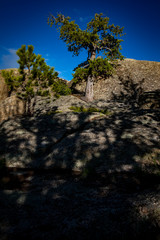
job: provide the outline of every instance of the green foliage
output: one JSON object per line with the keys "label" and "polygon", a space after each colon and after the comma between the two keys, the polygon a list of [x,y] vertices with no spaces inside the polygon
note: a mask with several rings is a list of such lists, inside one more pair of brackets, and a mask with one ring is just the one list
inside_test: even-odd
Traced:
{"label": "green foliage", "polygon": [[71,94],[71,89],[62,81],[64,80],[59,79],[55,81],[54,81],[52,85],[52,91],[55,92],[57,97],[60,95],[67,95]]}
{"label": "green foliage", "polygon": [[75,83],[79,82],[83,80],[87,80],[88,74],[88,69],[80,67],[78,67],[75,72],[75,73],[71,75],[73,75],[73,79],[74,83]]}
{"label": "green foliage", "polygon": [[49,111],[45,114],[49,116],[54,115],[58,113],[62,113],[62,111],[54,110],[56,111],[50,110],[52,111]]}
{"label": "green foliage", "polygon": [[34,47],[29,45],[27,50],[26,51],[26,46],[22,44],[22,47],[17,51],[17,55],[19,56],[18,64],[19,62],[19,71],[21,75],[20,82],[21,87],[21,91],[18,93],[20,98],[25,98],[26,101],[28,97],[29,98],[33,98],[36,95],[46,96],[49,94],[48,90],[43,91],[43,89],[48,87],[49,86],[51,81],[54,81],[55,77],[56,79],[59,73],[55,72],[53,67],[51,68],[46,64],[45,60],[42,56],[38,54],[37,56],[33,53]]}
{"label": "green foliage", "polygon": [[74,111],[75,112],[81,113],[79,112],[87,113],[98,112],[106,115],[110,115],[111,113],[107,110],[109,109],[98,109],[94,107],[85,108],[84,106],[79,106],[81,107],[77,106],[71,106],[69,109]]}
{"label": "green foliage", "polygon": [[[36,101],[36,99],[37,95],[44,96],[48,96],[49,92],[48,87],[52,85],[57,78],[59,74],[55,71],[53,67],[49,67],[46,63],[44,57],[43,59],[41,55],[37,55],[33,52],[34,48],[32,45],[29,45],[27,50],[25,45],[22,45],[20,49],[18,49],[16,53],[19,57],[18,64],[19,62],[19,72],[20,76],[16,77],[13,72],[12,69],[10,72],[6,71],[2,72],[5,79],[6,84],[10,87],[10,91],[16,90],[18,97],[26,102],[27,110],[26,108],[26,113],[31,115],[33,112]],[[35,100],[31,101],[33,97],[34,99]],[[31,102],[33,102],[32,106]]]}
{"label": "green foliage", "polygon": [[37,93],[38,96],[44,96],[45,97],[50,96],[49,90],[44,90],[40,89]]}
{"label": "green foliage", "polygon": [[35,62],[34,60],[33,67],[31,73],[32,73],[32,77],[36,83],[37,85],[37,83],[43,87],[44,88],[45,88],[52,84],[54,81],[58,76],[58,72],[55,72],[53,67],[50,68],[46,63],[44,58],[40,57],[42,56],[38,54],[36,57]]}
{"label": "green foliage", "polygon": [[[72,22],[70,17],[66,17],[60,13],[56,17],[52,15],[48,18],[48,23],[51,27],[56,24],[60,33],[60,39],[64,41],[67,46],[69,51],[73,52],[73,55],[79,55],[80,51],[84,49],[88,52],[88,60],[78,66],[75,73],[74,72],[73,78],[75,83],[82,80],[87,80],[86,94],[85,95],[87,101],[93,101],[93,83],[97,76],[107,76],[111,75],[113,71],[113,67],[111,63],[118,59],[122,60],[123,57],[120,51],[121,49],[121,43],[123,40],[119,38],[124,35],[123,32],[123,27],[117,26],[113,24],[109,24],[109,17],[104,17],[102,13],[98,14],[95,14],[94,18],[88,23],[86,29],[82,30],[73,20]],[[102,53],[106,59],[96,59],[96,55]]]}
{"label": "green foliage", "polygon": [[[58,72],[55,71],[53,67],[50,68],[46,63],[44,58],[42,58],[42,56],[38,54],[37,57],[33,52],[33,48],[30,46],[28,46],[28,50],[23,46],[22,45],[22,49],[17,53],[22,52],[24,53],[19,55],[22,59],[18,62],[22,64],[20,69],[23,74],[24,78],[26,78],[25,72],[23,68],[24,66],[28,68],[28,72],[27,79],[28,88],[25,88],[26,91],[27,89],[26,96],[30,95],[31,99],[34,95],[46,96],[50,95],[49,90],[44,90],[44,88],[52,87],[51,88],[53,92],[55,92],[57,97],[61,95],[67,95],[71,93],[71,91],[67,86],[62,80],[58,79]],[[26,63],[26,59],[29,59],[29,64],[23,64],[23,59]],[[25,54],[26,58],[22,56]]]}
{"label": "green foliage", "polygon": [[123,28],[109,24],[109,18],[107,17],[103,17],[102,13],[99,14],[95,14],[95,16],[87,25],[87,26],[86,30],[82,30],[74,21],[70,21],[71,17],[66,17],[62,14],[58,14],[57,17],[56,17],[52,15],[48,18],[48,24],[51,26],[55,25],[58,26],[58,30],[60,31],[60,39],[61,39],[67,44],[68,48],[68,50],[73,52],[74,56],[79,54],[81,49],[86,49],[91,55],[93,51],[97,53],[101,51],[103,51],[109,59],[113,59],[122,58],[122,56],[119,50],[121,49],[120,42],[121,44],[122,40],[117,38],[123,35]]}
{"label": "green foliage", "polygon": [[6,85],[7,84],[9,88],[9,96],[19,85],[18,78],[14,75],[14,71],[12,70],[8,71],[4,70],[2,70],[2,76],[4,77]]}
{"label": "green foliage", "polygon": [[18,49],[16,53],[19,57],[19,60],[17,61],[19,64],[19,70],[20,74],[26,75],[24,74],[26,74],[24,70],[26,69],[30,72],[34,62],[36,58],[36,54],[33,53],[34,47],[32,45],[28,45],[28,49],[26,49],[26,45],[22,45],[21,48]]}
{"label": "green foliage", "polygon": [[113,67],[111,63],[106,59],[100,58],[96,58],[98,59],[90,60],[89,62],[89,66],[88,68],[89,74],[96,77],[101,76],[108,77],[106,76],[111,76],[113,72]]}
{"label": "green foliage", "polygon": [[112,75],[114,71],[113,64],[112,64],[106,59],[101,58],[97,58],[97,59],[87,61],[89,62],[89,64],[87,68],[83,68],[81,67],[77,68],[74,74],[73,75],[73,80],[75,83],[83,80],[87,80],[88,76],[90,75],[96,77],[100,76],[103,77],[108,77]]}

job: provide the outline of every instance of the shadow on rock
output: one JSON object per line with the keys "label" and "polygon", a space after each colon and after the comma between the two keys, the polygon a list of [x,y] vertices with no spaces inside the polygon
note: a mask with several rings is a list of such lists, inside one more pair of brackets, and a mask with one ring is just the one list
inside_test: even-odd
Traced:
{"label": "shadow on rock", "polygon": [[112,109],[108,103],[108,108],[113,114],[107,115],[100,113],[77,113],[69,112],[45,114],[28,118],[11,119],[3,122],[0,129],[1,143],[0,148],[1,158],[5,159],[5,165],[12,172],[8,172],[8,176],[12,176],[12,182],[15,178],[19,180],[21,186],[15,184],[15,186],[4,183],[0,191],[0,219],[1,239],[15,239],[19,238],[28,239],[139,239],[143,237],[158,239],[160,211],[158,207],[160,203],[159,172],[159,131],[159,110],[141,110],[123,107]]}

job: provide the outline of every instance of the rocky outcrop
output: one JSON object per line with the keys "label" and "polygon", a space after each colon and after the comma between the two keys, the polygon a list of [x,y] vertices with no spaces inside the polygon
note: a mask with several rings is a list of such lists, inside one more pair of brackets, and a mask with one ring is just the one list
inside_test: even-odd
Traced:
{"label": "rocky outcrop", "polygon": [[[93,105],[85,103],[81,100],[75,97],[67,96],[62,98],[49,103],[45,103],[46,109],[42,105],[41,98],[35,110],[35,115],[29,118],[22,117],[5,121],[1,124],[0,131],[0,155],[7,167],[49,169],[55,168],[68,169],[76,171],[92,171],[109,173],[113,172],[134,171],[136,168],[145,166],[148,170],[154,164],[154,160],[159,153],[159,133],[160,129],[159,120],[160,112],[157,110],[152,111],[134,110],[128,105],[121,103],[99,101],[95,101]],[[81,112],[72,112],[68,107],[79,105],[80,106],[91,107],[104,109],[108,109],[108,113],[104,114],[96,112],[89,113]]]}
{"label": "rocky outcrop", "polygon": [[[159,173],[160,159],[160,110],[145,110],[133,109],[132,105],[121,102],[98,100],[93,103],[87,103],[74,96],[67,96],[57,99],[38,98],[34,117],[17,117],[3,121],[0,125],[0,222],[1,229],[0,239],[45,239],[49,240],[54,239],[128,239],[158,239],[160,226],[160,215],[159,211],[160,201]],[[74,112],[70,109],[71,105],[83,110],[88,108],[97,109],[108,109],[107,115],[100,112]]]}
{"label": "rocky outcrop", "polygon": [[[2,70],[0,70],[0,103],[1,105],[1,101],[5,100],[8,96],[9,98],[9,89],[5,82],[4,78],[2,76]],[[12,69],[7,69],[4,71],[10,71],[12,70],[14,75],[17,76],[19,75],[18,69],[14,68],[10,68]]]}
{"label": "rocky outcrop", "polygon": [[0,107],[0,122],[1,122],[8,119],[9,118],[11,118],[19,115],[23,115],[25,111],[25,106],[24,102],[16,97],[16,95],[14,95],[12,96],[7,98],[2,101],[1,100]]}
{"label": "rocky outcrop", "polygon": [[[145,92],[152,92],[152,96],[156,95],[156,99],[152,99],[148,101],[148,95],[141,98],[144,105],[146,105],[145,108],[155,107],[159,108],[160,104],[159,97],[157,97],[157,92],[160,91],[160,62],[140,61],[129,59],[125,59],[124,61],[120,61],[117,66],[113,75],[107,79],[103,79],[99,78],[94,85],[94,96],[95,100],[103,99],[105,101],[115,100],[119,100],[128,102],[135,101],[137,102],[139,100],[139,96]],[[10,117],[24,113],[24,104],[20,100],[15,97],[8,98],[9,94],[8,88],[5,83],[0,71],[0,121],[6,120]],[[50,102],[52,102],[51,109],[54,105],[54,109],[58,109],[62,112],[66,105],[72,103],[72,96],[69,98],[67,103],[63,101],[63,97],[61,98],[53,104],[53,99],[53,95],[51,100],[48,99],[46,104],[44,108],[37,105],[40,112],[43,111],[45,112],[45,109],[49,109],[50,104],[48,104]],[[85,90],[86,83],[82,82],[75,85],[72,81],[68,83],[76,93],[79,92],[82,96]],[[17,76],[18,73],[18,69],[12,69]],[[38,104],[44,105],[41,100]],[[144,100],[144,99],[147,99],[147,106]],[[62,105],[59,107],[55,104]],[[78,100],[76,97],[76,104]]]}
{"label": "rocky outcrop", "polygon": [[[98,81],[94,83],[94,98],[97,99],[104,99],[108,100],[116,98],[120,98],[124,95],[132,91],[137,89],[135,88],[141,87],[143,91],[154,91],[158,89],[160,89],[160,62],[142,61],[130,59],[125,59],[124,61],[120,61],[117,66],[115,70],[115,73],[110,77],[106,79],[98,79]],[[85,82],[84,82],[74,85],[73,86],[71,81],[70,85],[72,85],[73,89],[78,92],[84,93],[86,84]],[[129,80],[133,83],[128,86],[128,87],[125,86],[125,82]]]}
{"label": "rocky outcrop", "polygon": [[[154,237],[152,232],[159,233],[159,193],[158,177],[160,162],[160,110],[142,110],[134,109],[128,104],[112,101],[97,100],[92,103],[87,103],[74,96],[67,96],[54,100],[38,98],[34,116],[30,117],[21,116],[3,121],[0,125],[0,187],[5,189],[0,191],[0,211],[8,220],[6,224],[1,217],[2,233],[1,238],[15,239],[21,233],[21,239],[26,238],[26,232],[32,235],[27,235],[27,239],[39,239],[43,236],[48,239],[53,239],[53,234],[56,239],[72,238],[89,239],[98,233],[98,237],[112,239],[117,230],[117,239],[121,239],[125,236],[129,240],[131,230],[136,233],[134,237],[150,229],[153,221],[153,229],[150,236]],[[70,109],[71,105],[80,109],[88,108],[97,109],[108,109],[107,114],[100,112],[74,112]],[[142,228],[137,227],[137,219],[135,213],[139,213]],[[133,215],[133,208],[130,202],[134,202],[136,211]],[[144,217],[148,219],[144,230]],[[30,211],[29,219],[26,225],[26,217]],[[150,176],[155,180],[154,186]],[[136,222],[135,231],[132,226]],[[146,181],[149,186],[146,191]],[[148,198],[148,191],[152,193]],[[126,229],[130,233],[126,236]],[[31,224],[36,227],[31,229]],[[155,217],[151,215],[155,211]],[[91,234],[95,228],[95,234]],[[145,187],[142,192],[143,183]],[[120,229],[124,229],[123,234]],[[143,180],[142,176],[146,176]]]}
{"label": "rocky outcrop", "polygon": [[[17,98],[15,93],[12,93],[10,97],[9,90],[9,89],[5,82],[4,78],[2,76],[2,70],[0,70],[0,122],[1,122],[8,119],[9,118],[19,115],[21,115],[25,112],[25,108],[24,104],[21,100]],[[8,71],[12,70],[15,75],[17,76],[18,74],[18,69],[7,69],[6,71]]]}
{"label": "rocky outcrop", "polygon": [[0,102],[5,99],[9,96],[9,90],[6,84],[5,83],[4,78],[3,78],[1,73],[2,71],[1,69],[0,71]]}
{"label": "rocky outcrop", "polygon": [[[22,116],[24,109],[23,103],[14,96],[9,97],[2,101],[0,107],[1,120],[0,127],[0,214],[1,239],[54,239],[82,239],[159,239],[160,217],[159,211],[160,201],[159,175],[160,171],[160,109],[142,109],[133,107],[132,102],[119,101],[115,96],[114,100],[105,100],[103,93],[102,99],[98,99],[90,104],[75,96],[64,96],[58,99],[42,97],[38,97],[33,117]],[[67,171],[62,171],[63,169],[73,171],[71,175]],[[89,108],[95,111],[86,112]],[[77,108],[79,112],[72,111]],[[134,81],[133,86],[137,87]],[[158,87],[159,82],[155,82]],[[92,178],[85,177],[92,176]]]}
{"label": "rocky outcrop", "polygon": [[[53,168],[57,167],[81,171],[81,170],[93,168],[101,172],[101,168],[108,172],[125,170],[126,171],[132,170],[136,167],[143,167],[144,163],[147,159],[146,154],[150,155],[153,152],[159,155],[159,133],[160,129],[159,120],[159,109],[155,110],[134,108],[129,98],[127,102],[118,100],[126,94],[123,91],[129,92],[128,87],[131,87],[131,98],[141,87],[146,91],[154,91],[160,88],[159,74],[160,68],[160,63],[130,60],[127,59],[117,66],[116,73],[108,79],[104,80],[100,79],[95,84],[95,95],[98,99],[89,104],[76,96],[64,96],[58,99],[54,98],[38,97],[33,117],[28,117],[22,116],[7,120],[9,118],[19,115],[23,115],[25,108],[24,104],[14,95],[3,100],[0,105],[0,119],[1,123],[0,132],[0,152],[1,160],[4,160],[7,167],[36,168]],[[103,110],[108,110],[107,116],[101,111],[88,113],[83,111],[83,108],[89,108]],[[70,108],[74,106],[82,109],[82,111],[74,112]],[[84,83],[75,87],[80,86],[80,90],[84,88]],[[132,84],[125,85],[130,79]]]}

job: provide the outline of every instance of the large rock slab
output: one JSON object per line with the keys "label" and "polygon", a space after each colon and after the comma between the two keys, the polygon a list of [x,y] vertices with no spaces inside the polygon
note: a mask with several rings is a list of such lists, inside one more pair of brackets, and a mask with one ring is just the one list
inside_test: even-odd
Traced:
{"label": "large rock slab", "polygon": [[0,69],[0,102],[5,99],[9,96],[9,89],[4,80],[4,77],[3,79],[1,72],[2,72]]}
{"label": "large rock slab", "polygon": [[[101,99],[107,101],[116,100],[125,100],[126,102],[137,101],[141,92],[153,92],[156,96],[156,90],[160,90],[160,62],[141,61],[130,59],[126,59],[123,61],[119,61],[114,73],[113,76],[106,79],[100,78],[94,84],[94,96],[95,100],[99,101]],[[5,120],[18,114],[23,114],[23,103],[16,99],[9,98],[9,90],[5,83],[0,71],[0,121]],[[40,114],[45,113],[49,109],[53,111],[66,111],[70,105],[75,105],[83,103],[84,106],[89,106],[79,99],[73,96],[67,97],[62,97],[57,100],[52,96],[51,99],[46,99],[46,100],[39,98],[35,111]],[[86,82],[78,83],[75,86],[71,80],[68,84],[70,86],[77,92],[77,91],[81,93],[81,98],[85,91]],[[159,109],[159,100],[149,102],[145,108],[150,108],[151,105],[156,105]],[[18,75],[18,69],[12,69],[15,75]],[[6,106],[8,106],[6,111],[5,112]],[[130,83],[126,84],[128,80]],[[13,96],[16,93],[12,93]],[[53,100],[56,102],[53,104]]]}
{"label": "large rock slab", "polygon": [[[143,61],[131,59],[126,59],[122,61],[119,61],[114,73],[112,76],[106,79],[100,79],[96,82],[94,84],[94,98],[97,99],[104,99],[109,100],[120,97],[129,92],[136,90],[136,88],[140,87],[145,91],[156,91],[154,90],[160,89],[160,63],[158,62],[147,61]],[[77,83],[76,85],[72,85],[72,81],[68,84],[72,86],[75,91],[77,91],[83,93],[85,92],[86,83],[82,81],[81,83]],[[129,79],[132,83],[132,85],[131,83],[127,89],[124,85],[124,84]],[[123,83],[122,81],[123,78]]]}
{"label": "large rock slab", "polygon": [[[75,113],[70,110],[67,111],[69,105],[73,103],[67,103],[68,97],[64,98],[67,109],[59,113],[47,113],[36,110],[35,116],[29,118],[21,117],[4,121],[0,127],[0,157],[7,167],[26,168],[46,168],[44,169],[60,168],[78,171],[110,173],[114,172],[133,171],[137,168],[145,168],[150,169],[150,166],[155,164],[158,159],[160,139],[159,135],[160,131],[159,117],[160,115],[158,110],[133,110],[121,103],[109,103],[100,101],[93,103],[108,109],[112,114],[106,115],[99,113]],[[73,96],[74,104],[76,99]],[[78,100],[80,105],[82,100]]]}
{"label": "large rock slab", "polygon": [[0,122],[1,122],[10,118],[12,118],[19,115],[23,115],[25,111],[25,106],[24,102],[16,97],[16,95],[12,95],[14,96],[8,97],[2,101],[0,103]]}

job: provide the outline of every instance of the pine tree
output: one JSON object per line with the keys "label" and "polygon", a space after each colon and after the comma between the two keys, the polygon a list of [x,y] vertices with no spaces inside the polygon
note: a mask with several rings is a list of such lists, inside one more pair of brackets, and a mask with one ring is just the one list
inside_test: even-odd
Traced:
{"label": "pine tree", "polygon": [[31,115],[33,114],[38,95],[44,95],[49,94],[48,90],[45,90],[51,85],[53,85],[54,81],[58,78],[58,74],[54,69],[53,67],[49,67],[46,63],[44,57],[43,59],[41,55],[37,55],[33,52],[35,48],[31,45],[29,45],[27,50],[25,45],[22,45],[20,49],[18,49],[16,53],[19,57],[18,64],[19,62],[19,76],[15,76],[12,70],[10,72],[6,71],[3,71],[3,75],[5,79],[6,84],[9,86],[10,91],[16,90],[18,97],[24,101],[26,106],[26,113],[27,115]]}
{"label": "pine tree", "polygon": [[17,77],[14,75],[14,71],[12,70],[8,71],[4,70],[2,70],[2,76],[5,80],[5,82],[7,85],[9,89],[9,95],[10,97],[12,93],[15,89],[16,91],[16,89],[19,85]]}
{"label": "pine tree", "polygon": [[[122,40],[118,38],[123,35],[123,27],[115,26],[114,24],[110,25],[108,17],[103,17],[102,13],[98,14],[95,14],[95,16],[87,25],[86,30],[82,30],[74,21],[70,21],[71,17],[66,17],[60,13],[56,17],[52,15],[48,18],[48,23],[51,27],[54,23],[60,32],[60,37],[67,45],[69,51],[73,52],[73,55],[78,56],[81,50],[81,49],[85,49],[88,53],[88,59],[84,63],[80,64],[76,70],[74,77],[75,79],[75,74],[78,78],[78,73],[81,73],[79,76],[80,79],[83,75],[87,76],[87,80],[85,96],[87,101],[93,101],[93,83],[97,75],[105,72],[107,76],[107,69],[111,70],[112,66],[112,62],[117,59],[123,60],[122,54],[120,53],[121,47],[120,42],[121,44]],[[106,58],[99,60],[96,58],[99,53],[103,53]],[[98,67],[99,71],[97,73],[96,69]],[[79,69],[83,66],[83,70]]]}
{"label": "pine tree", "polygon": [[19,88],[17,89],[17,93],[18,97],[25,101],[26,107],[26,114],[31,115],[32,115],[33,111],[31,104],[31,101],[34,96],[33,82],[32,73],[32,69],[34,62],[36,58],[36,54],[33,53],[34,47],[31,45],[28,46],[28,48],[27,50],[25,45],[22,45],[21,48],[18,49],[16,53],[19,57],[19,60],[17,61],[19,64],[19,71],[20,75],[18,80],[19,82]]}

